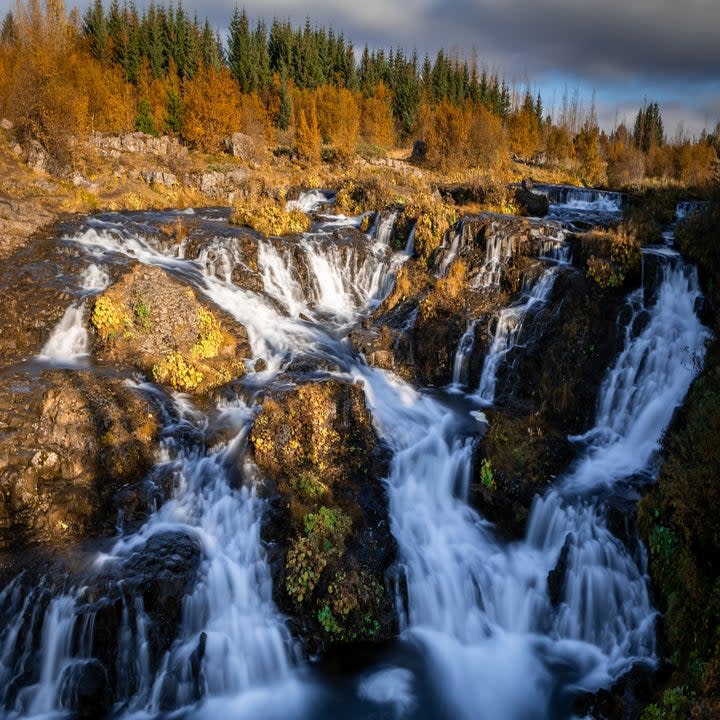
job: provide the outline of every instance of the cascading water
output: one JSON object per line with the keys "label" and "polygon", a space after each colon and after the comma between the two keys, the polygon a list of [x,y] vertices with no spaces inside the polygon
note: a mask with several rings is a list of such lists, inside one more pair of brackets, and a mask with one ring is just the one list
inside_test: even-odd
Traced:
{"label": "cascading water", "polygon": [[84,325],[85,303],[85,298],[98,293],[105,289],[109,283],[109,277],[106,272],[93,263],[89,265],[80,277],[81,293],[82,299],[70,305],[44,345],[38,357],[41,360],[72,364],[87,356],[88,352],[88,335]]}
{"label": "cascading water", "polygon": [[[650,467],[664,429],[700,367],[707,333],[694,312],[699,293],[695,273],[676,257],[667,257],[653,304],[642,308],[639,294],[630,298],[648,322],[629,321],[623,350],[602,384],[595,428],[577,441],[584,446],[578,464],[532,507],[524,540],[507,544],[468,503],[474,442],[483,427],[468,410],[478,407],[477,398],[425,394],[385,371],[368,368],[342,340],[353,322],[380,300],[405,255],[371,243],[364,254],[352,245],[335,245],[319,231],[291,245],[258,241],[257,270],[265,291],[255,293],[232,284],[233,269],[244,261],[232,238],[219,238],[195,262],[165,254],[134,229],[126,230],[115,215],[70,238],[100,268],[119,254],[178,274],[246,326],[255,360],[263,357],[269,370],[254,374],[257,385],[268,381],[296,354],[332,359],[342,376],[363,382],[376,427],[393,452],[387,483],[390,520],[399,550],[397,579],[401,642],[413,651],[360,672],[343,690],[341,713],[348,717],[469,718],[476,720],[566,720],[576,694],[608,686],[636,663],[654,663],[654,611],[649,601],[642,553],[634,554],[608,530],[603,501],[613,487]],[[148,616],[139,596],[122,591],[117,666],[115,718],[155,718],[177,710],[183,717],[300,718],[333,716],[333,691],[308,678],[285,622],[272,601],[272,579],[259,531],[266,503],[259,496],[254,468],[246,457],[246,440],[255,412],[248,399],[221,400],[208,416],[175,395],[166,414],[158,466],[175,477],[174,493],[137,532],[121,532],[110,549],[96,560],[94,573],[120,567],[156,539],[173,532],[198,545],[201,559],[192,592],[184,598],[181,624],[167,651],[157,663],[151,658]],[[0,702],[9,717],[63,717],[69,676],[92,661],[93,614],[85,609],[84,588],[25,592],[20,578],[0,593]],[[551,266],[511,312],[524,315],[547,296],[555,275]],[[552,597],[547,580],[563,555],[565,567],[559,597]],[[495,281],[495,262],[505,251],[489,246],[486,283]],[[212,426],[223,429],[224,442],[206,448]],[[136,391],[163,396],[155,386],[141,383]],[[460,366],[454,376],[456,393],[465,376]],[[461,235],[447,240],[457,253]],[[103,289],[106,279],[84,290]]]}
{"label": "cascading water", "polygon": [[485,358],[480,380],[476,395],[480,401],[486,404],[492,404],[495,398],[498,370],[509,351],[515,347],[525,319],[537,305],[546,302],[551,291],[556,277],[555,268],[551,268],[544,271],[543,275],[534,283],[527,297],[518,304],[501,310],[496,322],[493,338]]}

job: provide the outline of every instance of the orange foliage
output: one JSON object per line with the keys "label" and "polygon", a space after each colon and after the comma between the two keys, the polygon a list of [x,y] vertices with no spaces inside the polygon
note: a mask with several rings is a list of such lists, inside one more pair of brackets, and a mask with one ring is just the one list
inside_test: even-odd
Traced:
{"label": "orange foliage", "polygon": [[190,80],[184,83],[184,107],[181,136],[184,140],[204,151],[218,150],[224,138],[238,130],[238,111],[240,103],[240,95],[236,84],[229,71],[225,68],[218,70],[211,67],[202,69]]}
{"label": "orange foliage", "polygon": [[442,169],[456,168],[467,163],[467,150],[469,134],[469,128],[466,116],[462,109],[454,105],[445,98],[434,110],[430,119],[427,135],[427,158],[431,166]]}
{"label": "orange foliage", "polygon": [[325,85],[315,90],[318,123],[320,134],[323,141],[333,146],[339,156],[348,157],[355,153],[360,129],[359,107],[352,92],[343,87]]}
{"label": "orange foliage", "polygon": [[241,94],[238,112],[238,121],[240,130],[244,133],[254,138],[255,140],[264,142],[270,140],[272,136],[272,126],[269,113],[260,97],[257,93]]}
{"label": "orange foliage", "polygon": [[295,124],[295,145],[297,153],[301,158],[312,162],[316,162],[320,160],[321,143],[321,137],[318,122],[316,106],[312,97],[307,109],[302,108],[297,111],[297,120]]}
{"label": "orange foliage", "polygon": [[382,149],[386,149],[392,146],[395,140],[394,123],[392,112],[392,93],[382,82],[375,87],[374,96],[361,98],[361,116],[360,133],[363,141],[368,144]]}
{"label": "orange foliage", "polygon": [[539,123],[532,109],[527,107],[521,107],[509,117],[507,125],[510,150],[519,157],[530,159],[534,157],[540,148],[541,143]]}

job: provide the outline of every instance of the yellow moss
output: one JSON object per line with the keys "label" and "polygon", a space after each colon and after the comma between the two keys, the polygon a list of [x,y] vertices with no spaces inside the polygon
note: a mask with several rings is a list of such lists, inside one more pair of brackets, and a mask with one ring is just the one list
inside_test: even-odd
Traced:
{"label": "yellow moss", "polygon": [[132,325],[132,321],[124,311],[123,309],[117,307],[113,301],[107,296],[102,296],[96,300],[93,311],[91,315],[91,322],[102,338],[106,340],[119,334],[121,330],[125,330]]}
{"label": "yellow moss", "polygon": [[188,362],[179,352],[172,352],[159,362],[153,366],[152,370],[153,378],[158,382],[169,385],[175,389],[184,392],[191,392],[197,389],[202,383],[204,379],[204,375],[196,366]]}
{"label": "yellow moss", "polygon": [[307,231],[310,227],[310,220],[303,212],[298,209],[287,210],[284,206],[268,198],[262,197],[246,200],[243,205],[235,208],[230,218],[230,223],[247,226],[267,236],[279,236]]}
{"label": "yellow moss", "polygon": [[199,332],[197,341],[191,349],[190,353],[193,360],[199,360],[213,358],[217,356],[223,343],[223,335],[219,324],[213,313],[201,307],[198,311]]}

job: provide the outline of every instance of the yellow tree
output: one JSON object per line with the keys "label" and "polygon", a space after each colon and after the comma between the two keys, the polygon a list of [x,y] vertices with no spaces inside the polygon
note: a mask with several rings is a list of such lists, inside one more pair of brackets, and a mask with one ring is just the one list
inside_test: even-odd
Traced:
{"label": "yellow tree", "polygon": [[362,98],[360,106],[361,110],[360,135],[365,143],[383,150],[390,148],[395,142],[394,123],[392,112],[392,93],[382,82],[377,84],[372,96]]}
{"label": "yellow tree", "polygon": [[298,111],[298,117],[295,129],[295,147],[298,154],[302,159],[312,162],[319,162],[321,153],[321,137],[318,122],[316,106],[314,100],[309,103],[308,109],[302,108]]}
{"label": "yellow tree", "polygon": [[183,90],[183,103],[184,107],[181,131],[181,138],[204,151],[213,151],[219,149],[224,138],[238,130],[238,113],[240,98],[236,83],[227,68],[216,69],[209,66],[194,74],[192,79],[185,82]]}
{"label": "yellow tree", "polygon": [[434,110],[427,135],[427,158],[431,166],[445,170],[460,167],[467,164],[467,159],[469,132],[468,122],[463,109],[454,105],[445,98]]}

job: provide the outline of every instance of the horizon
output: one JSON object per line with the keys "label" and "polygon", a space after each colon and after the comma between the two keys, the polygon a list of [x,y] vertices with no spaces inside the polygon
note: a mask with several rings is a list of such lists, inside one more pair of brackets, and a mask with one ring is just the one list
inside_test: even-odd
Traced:
{"label": "horizon", "polygon": [[[693,0],[679,9],[670,0],[642,0],[640,7],[592,0],[579,9],[567,0],[518,0],[513,11],[494,0],[414,0],[401,4],[369,0],[360,8],[345,2],[300,3],[295,0],[278,0],[272,3],[253,0],[235,4],[234,0],[212,0],[201,5],[186,1],[181,4],[188,13],[208,20],[224,41],[235,5],[244,8],[253,27],[261,18],[269,25],[273,19],[288,20],[295,26],[302,26],[308,17],[313,26],[331,28],[354,45],[356,56],[366,44],[372,50],[400,48],[410,55],[415,50],[421,60],[426,53],[433,59],[439,49],[467,58],[477,57],[478,65],[497,72],[517,92],[541,93],[547,115],[557,111],[564,97],[578,94],[582,108],[589,109],[593,99],[600,128],[609,132],[623,122],[631,129],[639,108],[651,101],[660,106],[668,140],[684,135],[696,138],[704,131],[711,132],[720,121],[720,46],[714,36],[714,28],[720,27],[720,4],[705,0]],[[67,12],[76,6],[82,15],[92,0],[65,3]],[[16,2],[0,0],[0,15],[14,9]],[[152,3],[142,0],[135,3],[140,14]],[[582,34],[587,27],[595,28],[592,39]],[[442,11],[453,6],[456,12]],[[638,40],[643,33],[645,46]]]}

